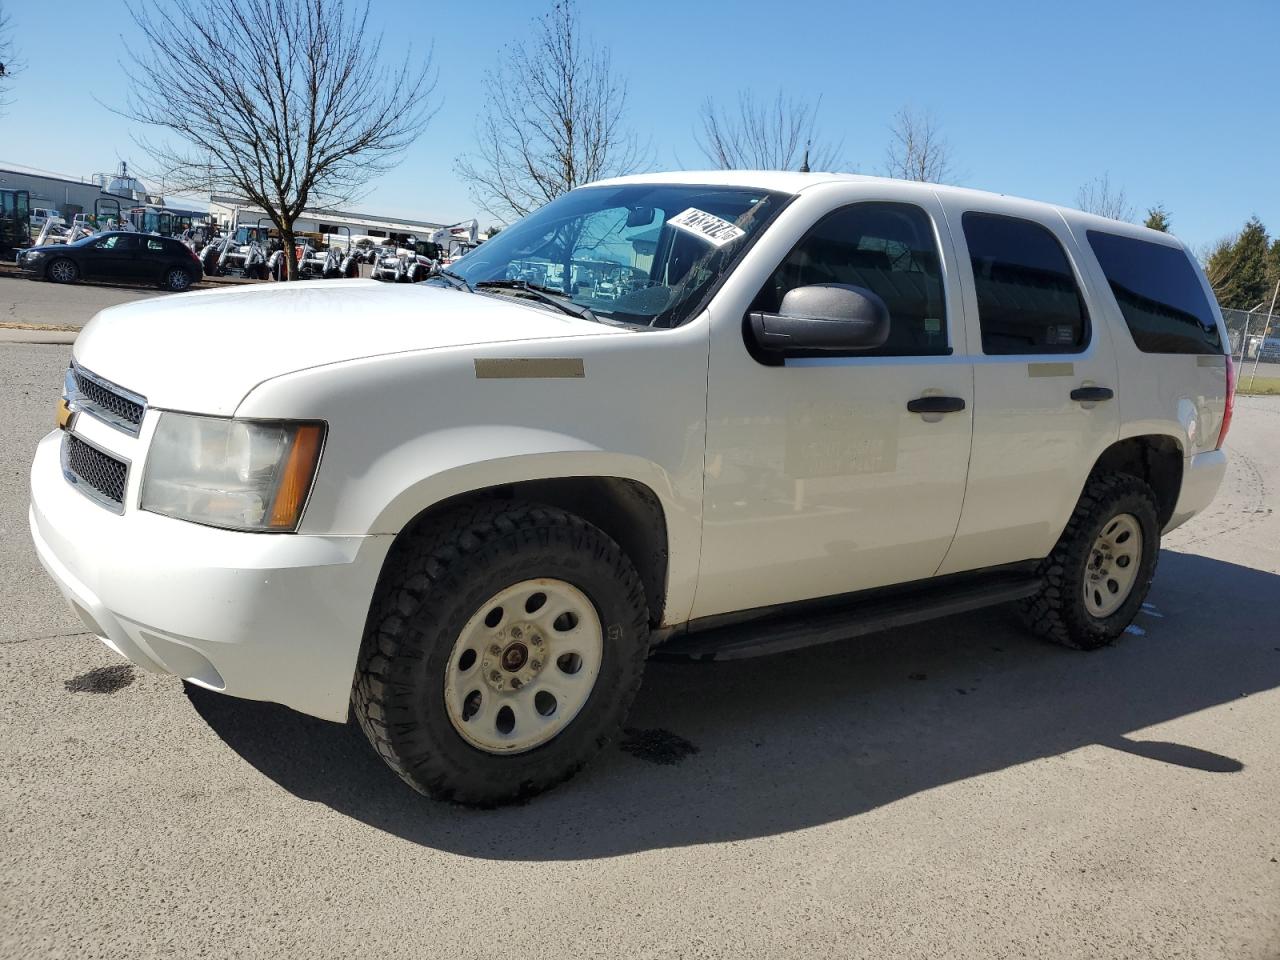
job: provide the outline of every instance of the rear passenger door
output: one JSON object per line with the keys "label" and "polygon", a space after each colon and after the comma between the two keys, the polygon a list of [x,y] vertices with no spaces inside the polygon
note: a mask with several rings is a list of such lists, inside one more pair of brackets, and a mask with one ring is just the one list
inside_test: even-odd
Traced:
{"label": "rear passenger door", "polygon": [[160,280],[173,258],[172,252],[167,241],[159,237],[147,236],[141,242],[142,249],[139,255],[137,263],[137,278],[154,281]]}
{"label": "rear passenger door", "polygon": [[959,197],[943,198],[960,261],[970,352],[974,365],[974,434],[965,501],[956,536],[939,573],[953,573],[1048,555],[1066,523],[1097,457],[1118,438],[1119,420],[1117,369],[1108,324],[1088,308],[1100,295],[1064,222],[1055,211],[1032,205],[994,200],[979,207]]}

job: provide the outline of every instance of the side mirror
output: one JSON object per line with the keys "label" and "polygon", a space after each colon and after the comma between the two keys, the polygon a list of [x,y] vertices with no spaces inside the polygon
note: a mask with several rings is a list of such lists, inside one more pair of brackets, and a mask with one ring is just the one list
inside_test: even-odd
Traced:
{"label": "side mirror", "polygon": [[849,354],[878,348],[886,342],[890,331],[890,315],[887,305],[877,294],[865,288],[841,284],[820,284],[794,288],[784,295],[779,314],[754,312],[747,315],[750,336],[757,351],[776,362],[788,357],[816,353],[835,355]]}

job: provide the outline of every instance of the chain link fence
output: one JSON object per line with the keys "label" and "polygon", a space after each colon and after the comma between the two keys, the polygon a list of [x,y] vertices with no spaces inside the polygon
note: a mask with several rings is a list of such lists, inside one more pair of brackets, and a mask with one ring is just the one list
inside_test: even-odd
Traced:
{"label": "chain link fence", "polygon": [[1280,346],[1273,345],[1280,339],[1280,304],[1276,315],[1271,318],[1270,328],[1265,337],[1272,342],[1264,348],[1263,332],[1267,325],[1268,315],[1266,308],[1249,311],[1223,308],[1221,312],[1227,327],[1232,352],[1238,360],[1253,360],[1261,354],[1264,361],[1280,359]]}

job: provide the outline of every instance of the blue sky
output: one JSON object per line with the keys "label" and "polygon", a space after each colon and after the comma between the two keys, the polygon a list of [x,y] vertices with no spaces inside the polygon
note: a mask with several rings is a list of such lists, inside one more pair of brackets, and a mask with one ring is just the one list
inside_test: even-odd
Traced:
{"label": "blue sky", "polygon": [[[904,104],[931,111],[942,126],[964,185],[1072,205],[1080,184],[1105,172],[1139,210],[1160,202],[1171,212],[1175,232],[1197,247],[1237,229],[1253,213],[1280,235],[1280,3],[1275,0],[1055,2],[817,2],[658,0],[629,4],[582,0],[584,27],[612,50],[615,66],[630,81],[630,122],[653,146],[655,168],[703,166],[695,139],[698,105],[708,95],[732,104],[743,87],[769,98],[781,87],[794,96],[822,96],[821,125],[862,172],[882,172],[890,118]],[[109,169],[121,158],[146,166],[130,125],[93,100],[123,104],[126,86],[116,59],[128,55],[135,32],[118,0],[7,1],[18,44],[29,66],[12,91],[16,101],[0,124],[0,159],[82,176]],[[466,219],[479,211],[454,173],[454,157],[469,148],[483,99],[480,78],[545,5],[498,0],[440,4],[408,0],[376,4],[373,18],[392,53],[434,45],[442,109],[399,168],[370,185],[362,210],[447,221]]]}

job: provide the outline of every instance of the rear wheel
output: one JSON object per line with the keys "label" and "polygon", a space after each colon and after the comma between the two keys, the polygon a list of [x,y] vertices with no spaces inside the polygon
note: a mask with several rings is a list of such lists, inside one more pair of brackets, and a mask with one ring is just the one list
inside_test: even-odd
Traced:
{"label": "rear wheel", "polygon": [[1043,583],[1041,591],[1022,603],[1023,620],[1036,632],[1054,642],[1079,649],[1095,649],[1113,642],[1133,620],[1146,596],[1158,562],[1159,532],[1155,494],[1145,482],[1127,473],[1091,478],[1053,553],[1039,565]]}
{"label": "rear wheel", "polygon": [[181,268],[170,268],[166,272],[163,284],[164,288],[172,292],[182,292],[192,287],[193,279],[190,272]]}
{"label": "rear wheel", "polygon": [[649,640],[644,591],[631,561],[611,538],[582,519],[554,508],[502,500],[462,508],[400,537],[388,558],[367,626],[352,696],[354,713],[376,750],[401,778],[427,796],[486,806],[525,799],[570,777],[618,731],[639,687]]}
{"label": "rear wheel", "polygon": [[46,271],[46,275],[49,280],[59,283],[73,283],[79,279],[79,270],[75,263],[69,259],[62,257],[51,262]]}

